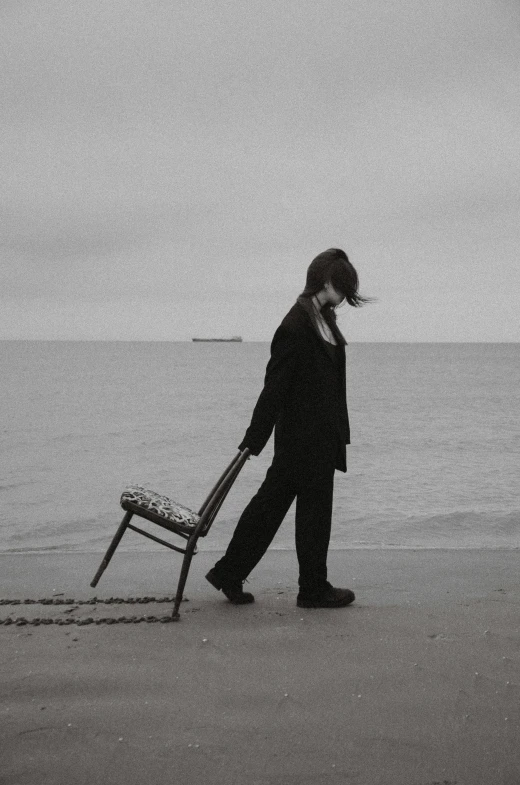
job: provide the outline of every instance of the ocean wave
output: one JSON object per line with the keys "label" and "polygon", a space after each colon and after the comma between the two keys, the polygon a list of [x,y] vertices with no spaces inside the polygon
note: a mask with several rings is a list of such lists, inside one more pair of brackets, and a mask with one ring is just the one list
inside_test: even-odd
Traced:
{"label": "ocean wave", "polygon": [[24,547],[20,546],[11,548],[7,548],[0,550],[0,553],[28,553],[55,552],[59,552],[69,550],[65,547],[60,545],[50,545],[46,546],[30,546]]}
{"label": "ocean wave", "polygon": [[[36,543],[40,542],[51,537],[62,542],[64,537],[74,539],[78,534],[95,532],[99,534],[99,521],[94,518],[77,519],[72,523],[68,521],[46,521],[39,523],[36,528],[31,528],[20,531],[14,531],[9,534],[9,541],[15,542],[18,541],[31,540]],[[43,547],[38,544],[34,547]],[[38,504],[38,502],[34,502],[31,504]]]}
{"label": "ocean wave", "polygon": [[[485,511],[479,510],[454,511],[429,515],[410,515],[392,520],[370,521],[364,527],[361,521],[348,527],[352,536],[350,543],[356,547],[411,548],[520,548],[520,510],[515,509],[510,511],[496,510]],[[343,532],[335,538],[334,548],[337,543],[344,545],[346,540]]]}
{"label": "ocean wave", "polygon": [[16,490],[23,487],[36,484],[37,480],[25,480],[27,479],[16,482],[10,483],[0,484],[0,491],[5,491]]}
{"label": "ocean wave", "polygon": [[497,510],[479,510],[455,511],[431,515],[415,516],[411,515],[407,517],[406,524],[413,524],[423,526],[427,526],[436,531],[448,531],[453,529],[470,531],[474,529],[476,525],[488,529],[492,527],[494,532],[501,532],[505,534],[511,534],[518,530],[520,522],[520,508],[511,511]]}

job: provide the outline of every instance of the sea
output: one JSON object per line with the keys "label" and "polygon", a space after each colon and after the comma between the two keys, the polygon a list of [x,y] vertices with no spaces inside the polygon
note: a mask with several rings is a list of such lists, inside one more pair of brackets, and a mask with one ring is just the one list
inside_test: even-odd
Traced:
{"label": "sea", "polygon": [[[1,552],[101,552],[107,547],[123,514],[118,503],[125,485],[137,482],[197,510],[222,470],[237,452],[261,388],[269,351],[269,343],[0,341],[1,460],[0,483],[1,504],[0,545]],[[346,474],[336,472],[331,548],[336,549],[520,549],[520,343],[352,343],[347,346],[347,387],[352,436]],[[218,551],[226,547],[242,509],[260,485],[273,453],[271,441],[262,454],[247,461],[201,548]],[[290,511],[271,547],[294,550],[294,509]],[[119,548],[129,551],[150,551],[162,547],[128,531]]]}

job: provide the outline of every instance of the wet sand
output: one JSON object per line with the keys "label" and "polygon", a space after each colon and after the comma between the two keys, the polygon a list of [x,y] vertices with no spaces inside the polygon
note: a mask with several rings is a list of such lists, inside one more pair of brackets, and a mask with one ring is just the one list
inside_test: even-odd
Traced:
{"label": "wet sand", "polygon": [[101,619],[169,615],[171,604],[156,601],[172,594],[181,559],[168,553],[142,554],[117,553],[95,591],[88,586],[102,556],[98,554],[0,554],[1,599],[86,600],[90,598],[156,598],[145,603],[0,605],[0,618],[92,619],[92,624],[1,625],[1,785],[105,783],[189,783],[261,785],[357,783],[365,785],[520,785],[520,583],[517,551],[350,551],[330,552],[330,580],[355,589],[356,604],[340,610],[304,610],[296,608],[296,560],[294,552],[271,551],[246,585],[257,597],[253,606],[233,607],[202,578],[218,555],[202,551],[194,560],[179,623],[95,623]]}

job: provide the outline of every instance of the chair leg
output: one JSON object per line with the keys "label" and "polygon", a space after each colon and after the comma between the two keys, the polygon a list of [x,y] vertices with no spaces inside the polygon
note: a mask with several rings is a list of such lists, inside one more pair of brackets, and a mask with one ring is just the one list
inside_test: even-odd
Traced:
{"label": "chair leg", "polygon": [[109,563],[124,534],[129,523],[133,515],[131,512],[127,512],[124,517],[107,551],[95,576],[90,585],[91,587],[95,587]]}
{"label": "chair leg", "polygon": [[198,538],[188,540],[179,579],[177,589],[172,615],[172,619],[176,621],[180,620],[179,608],[183,598],[183,593],[190,567],[192,558],[195,550],[196,544]]}

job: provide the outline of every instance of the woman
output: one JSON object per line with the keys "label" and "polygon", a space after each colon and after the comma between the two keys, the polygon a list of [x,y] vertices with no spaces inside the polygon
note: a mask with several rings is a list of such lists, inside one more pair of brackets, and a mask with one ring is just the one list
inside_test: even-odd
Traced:
{"label": "woman", "polygon": [[253,412],[251,423],[238,449],[248,448],[253,456],[261,453],[274,428],[275,436],[273,461],[259,490],[242,513],[224,557],[218,561],[205,578],[235,605],[254,602],[253,594],[243,591],[243,582],[267,550],[292,503],[296,497],[296,548],[299,567],[299,591],[296,604],[301,607],[344,607],[356,599],[352,590],[335,588],[327,581],[327,555],[330,537],[334,470],[346,471],[346,444],[350,443],[345,376],[345,340],[336,323],[335,308],[345,300],[352,306],[358,307],[369,301],[358,293],[358,276],[343,250],[332,248],[314,258],[308,269],[305,289],[276,331],[271,346],[271,356],[267,366],[264,387]]}

